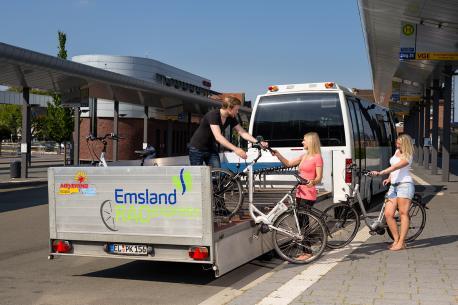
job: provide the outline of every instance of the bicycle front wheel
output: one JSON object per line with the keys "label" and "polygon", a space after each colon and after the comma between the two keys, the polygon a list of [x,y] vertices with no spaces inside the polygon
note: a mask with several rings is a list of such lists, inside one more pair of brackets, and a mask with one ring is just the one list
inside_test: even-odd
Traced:
{"label": "bicycle front wheel", "polygon": [[[273,237],[274,248],[281,258],[295,264],[302,264],[309,263],[319,258],[322,254],[326,246],[326,239],[327,239],[325,226],[321,219],[308,211],[301,211],[296,214],[292,211],[287,211],[278,217],[274,224]],[[300,229],[296,226],[298,221]]]}
{"label": "bicycle front wheel", "polygon": [[335,249],[343,247],[349,244],[353,240],[356,235],[360,225],[360,218],[355,208],[347,204],[341,203],[336,203],[324,210],[324,220],[328,231],[327,246],[332,249]]}
{"label": "bicycle front wheel", "polygon": [[[416,239],[420,235],[423,230],[425,226],[426,220],[426,212],[424,207],[420,204],[414,201],[412,201],[409,208],[409,227],[405,241],[410,242]],[[398,214],[395,218],[398,228],[400,225],[400,217]],[[393,239],[392,234],[388,226],[387,231],[390,238]]]}
{"label": "bicycle front wheel", "polygon": [[213,191],[214,202],[213,203],[213,211],[215,216],[232,217],[239,210],[242,205],[243,201],[243,191],[242,186],[239,180],[234,178],[234,173],[228,170],[219,168],[215,168],[211,170],[211,175]]}

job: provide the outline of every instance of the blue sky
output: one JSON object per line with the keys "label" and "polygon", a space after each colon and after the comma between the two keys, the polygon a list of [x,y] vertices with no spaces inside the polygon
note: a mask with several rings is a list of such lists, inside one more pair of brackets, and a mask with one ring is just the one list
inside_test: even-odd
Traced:
{"label": "blue sky", "polygon": [[6,43],[53,55],[57,54],[57,30],[67,33],[67,49],[70,56],[85,54],[104,54],[149,57],[213,80],[211,89],[223,92],[246,92],[248,100],[254,100],[256,95],[264,93],[269,85],[276,84],[334,81],[349,87],[372,88],[370,69],[356,0],[305,1],[301,0],[270,1],[252,0],[213,1],[209,0],[121,1],[83,0],[53,1],[49,0],[31,1],[8,1],[3,3],[0,21],[0,41]]}

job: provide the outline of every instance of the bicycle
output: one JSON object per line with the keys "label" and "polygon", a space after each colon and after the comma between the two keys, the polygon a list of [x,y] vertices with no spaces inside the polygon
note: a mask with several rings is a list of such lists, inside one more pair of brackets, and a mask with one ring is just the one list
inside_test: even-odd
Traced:
{"label": "bicycle", "polygon": [[[258,234],[272,232],[273,244],[276,251],[281,258],[290,262],[302,264],[312,262],[321,256],[326,246],[327,234],[325,224],[320,218],[309,211],[299,211],[296,207],[296,203],[292,196],[293,193],[299,184],[308,184],[308,181],[302,178],[298,175],[294,174],[297,180],[297,182],[287,194],[266,214],[261,211],[251,202],[249,204],[249,212],[251,217],[255,223],[260,225],[256,234],[254,234],[254,238],[258,238]],[[229,215],[231,216],[235,214],[241,206],[243,202],[243,193],[240,178],[247,175],[247,172],[252,169],[261,156],[262,147],[257,143],[252,146],[258,150],[258,155],[253,161],[249,162],[244,170],[236,174],[231,171],[218,168],[212,169],[212,173],[215,207],[223,209],[232,208]],[[257,172],[266,172],[279,169],[277,168],[267,168]],[[263,140],[258,136],[258,142]],[[230,199],[236,199],[231,202]]]}
{"label": "bicycle", "polygon": [[140,165],[141,166],[145,166],[145,163],[149,163],[147,164],[150,165],[157,166],[158,164],[153,160],[155,159],[157,154],[156,150],[153,146],[149,145],[144,149],[143,150],[139,150],[133,151],[142,158]]}
{"label": "bicycle", "polygon": [[[105,157],[105,156],[107,149],[107,139],[116,140],[122,139],[124,138],[118,136],[113,133],[109,133],[101,137],[97,137],[93,135],[92,134],[86,137],[86,141],[90,155],[91,155],[91,164],[92,166],[103,167],[108,167]],[[103,144],[103,148],[100,157],[98,157],[94,150],[93,146],[89,145],[90,140],[92,142],[97,141],[101,142]],[[94,159],[94,155],[98,161],[97,163]]]}
{"label": "bicycle", "polygon": [[[327,243],[327,230],[325,224],[322,219],[313,213],[307,210],[298,210],[295,201],[292,196],[298,185],[303,184],[308,184],[308,181],[302,178],[297,174],[294,175],[298,181],[292,188],[267,214],[262,213],[251,201],[249,204],[249,214],[256,224],[260,224],[257,232],[265,233],[272,232],[274,249],[281,258],[292,263],[301,264],[309,263],[319,258],[325,250]],[[253,238],[259,238],[256,233]]]}
{"label": "bicycle", "polygon": [[[350,186],[350,194],[346,194],[346,201],[334,204],[329,207],[322,212],[322,216],[330,235],[328,235],[327,246],[330,248],[340,248],[350,243],[356,235],[360,225],[360,215],[355,208],[357,202],[362,213],[365,224],[369,229],[369,234],[374,235],[378,234],[383,235],[386,231],[392,240],[393,237],[386,223],[384,213],[386,204],[389,200],[386,197],[378,216],[373,218],[368,216],[359,191],[359,182],[354,187]],[[416,239],[424,229],[426,221],[426,207],[422,204],[421,197],[416,193],[411,202],[409,209],[409,216],[410,220],[408,233],[406,237],[406,242],[410,242]],[[365,170],[358,170],[362,175],[371,176],[369,171]],[[396,214],[395,218],[398,226],[400,222],[400,216]],[[356,170],[355,165],[350,165],[350,170]]]}

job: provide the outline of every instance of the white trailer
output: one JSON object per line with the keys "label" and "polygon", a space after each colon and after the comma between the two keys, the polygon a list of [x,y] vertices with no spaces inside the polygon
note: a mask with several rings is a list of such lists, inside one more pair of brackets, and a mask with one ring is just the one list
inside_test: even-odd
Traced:
{"label": "white trailer", "polygon": [[216,277],[226,273],[273,249],[271,233],[260,234],[258,239],[253,237],[259,230],[250,219],[245,218],[227,223],[215,221],[211,208],[212,200],[210,169],[205,166],[114,166],[112,167],[66,167],[50,168],[48,172],[50,240],[50,259],[58,255],[162,261],[205,264],[214,269]]}

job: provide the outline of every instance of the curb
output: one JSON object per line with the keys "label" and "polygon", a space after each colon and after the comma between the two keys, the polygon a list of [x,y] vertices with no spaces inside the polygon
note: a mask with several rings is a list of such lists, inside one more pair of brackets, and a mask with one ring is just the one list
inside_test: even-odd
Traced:
{"label": "curb", "polygon": [[19,187],[32,186],[46,185],[48,183],[47,179],[42,179],[38,180],[16,180],[18,181],[12,180],[6,181],[4,182],[0,182],[0,189],[10,189]]}

